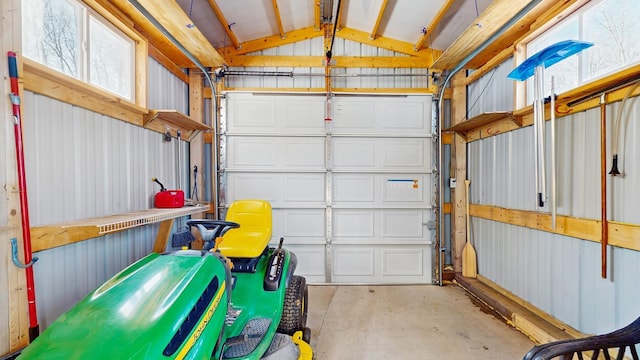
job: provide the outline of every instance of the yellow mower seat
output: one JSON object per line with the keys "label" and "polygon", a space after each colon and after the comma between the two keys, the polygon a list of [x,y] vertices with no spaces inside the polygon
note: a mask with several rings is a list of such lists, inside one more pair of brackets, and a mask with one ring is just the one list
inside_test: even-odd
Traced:
{"label": "yellow mower seat", "polygon": [[223,240],[219,245],[219,249],[222,254],[230,258],[254,258],[260,256],[270,241],[272,234],[272,210],[269,202],[262,200],[240,200],[232,203],[227,212],[225,220],[238,223],[240,227],[232,230],[225,234]]}

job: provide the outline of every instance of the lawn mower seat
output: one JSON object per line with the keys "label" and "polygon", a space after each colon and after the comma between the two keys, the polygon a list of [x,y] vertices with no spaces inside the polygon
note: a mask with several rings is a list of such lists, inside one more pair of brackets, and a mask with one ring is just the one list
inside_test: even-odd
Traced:
{"label": "lawn mower seat", "polygon": [[[272,234],[272,210],[269,202],[262,200],[239,200],[232,203],[227,212],[225,220],[238,223],[240,227],[229,232],[224,236],[224,240],[219,244],[219,249],[222,254],[233,259],[252,259],[257,258],[266,250]],[[234,265],[238,262],[234,260]]]}

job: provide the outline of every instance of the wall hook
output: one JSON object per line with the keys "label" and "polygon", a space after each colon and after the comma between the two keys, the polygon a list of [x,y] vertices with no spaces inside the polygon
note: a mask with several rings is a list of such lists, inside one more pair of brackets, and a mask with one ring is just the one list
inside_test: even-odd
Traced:
{"label": "wall hook", "polygon": [[12,253],[12,260],[15,266],[19,267],[20,268],[27,268],[33,266],[34,263],[38,261],[38,257],[33,257],[31,262],[28,264],[23,264],[19,261],[18,256],[17,239],[15,238],[11,238],[10,241],[11,241]]}

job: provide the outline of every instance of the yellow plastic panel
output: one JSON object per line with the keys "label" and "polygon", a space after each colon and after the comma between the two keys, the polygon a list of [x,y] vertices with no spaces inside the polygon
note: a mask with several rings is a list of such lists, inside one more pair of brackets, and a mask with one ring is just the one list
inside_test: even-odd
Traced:
{"label": "yellow plastic panel", "polygon": [[272,210],[269,202],[262,200],[241,200],[233,202],[227,211],[226,220],[238,223],[241,227],[232,230],[227,233],[219,247],[220,252],[227,257],[236,258],[253,258],[259,256],[268,244],[272,234]]}

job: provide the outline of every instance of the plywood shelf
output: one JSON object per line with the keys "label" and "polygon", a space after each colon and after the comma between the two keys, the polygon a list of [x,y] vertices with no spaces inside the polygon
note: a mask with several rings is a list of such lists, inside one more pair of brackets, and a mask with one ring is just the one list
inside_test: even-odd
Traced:
{"label": "plywood shelf", "polygon": [[149,110],[148,114],[144,115],[143,120],[143,127],[165,134],[169,131],[172,137],[177,137],[177,131],[181,130],[181,140],[190,141],[198,132],[202,131],[211,130],[212,128],[207,125],[194,120],[188,116],[175,110]]}
{"label": "plywood shelf", "polygon": [[465,121],[464,121],[444,130],[447,131],[455,132],[461,135],[467,139],[469,133],[476,131],[485,131],[493,124],[498,124],[506,121],[518,127],[522,127],[522,117],[514,115],[513,112],[503,111],[483,113]]}
{"label": "plywood shelf", "polygon": [[157,208],[140,211],[87,219],[72,222],[36,227],[31,227],[32,247],[34,252],[74,243],[108,234],[126,230],[137,227],[165,221],[184,216],[206,212],[210,210],[210,205],[199,205],[195,206],[187,206],[180,208],[169,208],[161,209]]}

